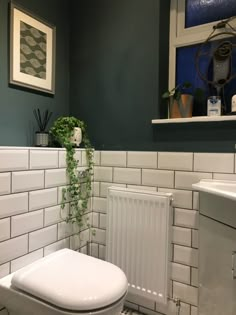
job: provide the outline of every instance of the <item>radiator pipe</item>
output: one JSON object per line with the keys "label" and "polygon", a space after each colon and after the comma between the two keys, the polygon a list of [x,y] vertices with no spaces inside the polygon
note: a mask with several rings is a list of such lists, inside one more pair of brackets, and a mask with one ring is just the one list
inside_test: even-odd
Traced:
{"label": "radiator pipe", "polygon": [[175,303],[176,307],[176,315],[180,315],[181,304],[181,300],[178,298],[168,297],[169,300]]}

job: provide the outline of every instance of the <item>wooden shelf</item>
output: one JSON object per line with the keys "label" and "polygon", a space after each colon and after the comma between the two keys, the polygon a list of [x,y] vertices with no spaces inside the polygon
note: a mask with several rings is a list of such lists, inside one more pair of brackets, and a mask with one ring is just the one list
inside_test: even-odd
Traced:
{"label": "wooden shelf", "polygon": [[188,118],[181,118],[163,119],[154,119],[152,120],[152,124],[161,124],[186,123],[208,122],[213,122],[232,121],[236,121],[236,115],[229,115],[227,116],[199,116]]}

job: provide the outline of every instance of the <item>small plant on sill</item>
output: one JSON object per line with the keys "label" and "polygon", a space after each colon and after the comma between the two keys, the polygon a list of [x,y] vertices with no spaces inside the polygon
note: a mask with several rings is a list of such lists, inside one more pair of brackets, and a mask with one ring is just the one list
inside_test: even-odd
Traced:
{"label": "small plant on sill", "polygon": [[185,93],[185,91],[191,88],[192,86],[192,84],[190,82],[186,81],[185,83],[179,84],[175,87],[173,89],[169,90],[162,94],[162,98],[167,99],[172,97],[175,100],[179,101],[181,97],[181,95]]}

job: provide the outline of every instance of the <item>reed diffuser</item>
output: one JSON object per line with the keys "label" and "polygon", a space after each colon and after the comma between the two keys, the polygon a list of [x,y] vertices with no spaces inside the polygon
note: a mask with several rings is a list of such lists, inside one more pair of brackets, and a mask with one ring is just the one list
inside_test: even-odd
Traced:
{"label": "reed diffuser", "polygon": [[48,137],[49,135],[47,131],[46,130],[48,123],[52,115],[52,112],[50,112],[47,110],[41,114],[39,107],[37,110],[35,108],[33,111],[38,127],[38,129],[40,130],[36,131],[36,146],[41,146],[45,147],[48,146]]}

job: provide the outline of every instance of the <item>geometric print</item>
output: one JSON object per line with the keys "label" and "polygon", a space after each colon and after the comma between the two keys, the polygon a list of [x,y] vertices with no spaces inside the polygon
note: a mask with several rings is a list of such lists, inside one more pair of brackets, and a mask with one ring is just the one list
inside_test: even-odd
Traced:
{"label": "geometric print", "polygon": [[47,38],[47,34],[21,21],[20,22],[20,71],[31,76],[36,77],[43,79],[46,79],[46,63],[47,59],[46,50]]}

